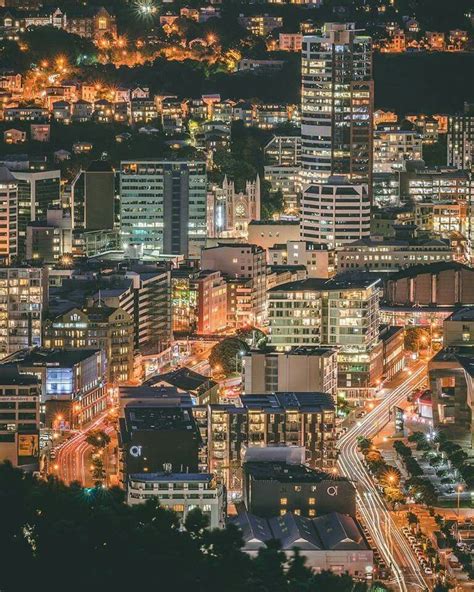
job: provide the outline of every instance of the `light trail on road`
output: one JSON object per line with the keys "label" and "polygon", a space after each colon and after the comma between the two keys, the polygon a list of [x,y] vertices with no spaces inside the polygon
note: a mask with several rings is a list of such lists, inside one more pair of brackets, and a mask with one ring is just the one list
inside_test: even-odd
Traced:
{"label": "light trail on road", "polygon": [[84,486],[86,486],[88,477],[90,480],[90,475],[88,467],[86,467],[87,455],[92,448],[85,440],[89,432],[96,429],[102,429],[109,434],[113,431],[113,427],[104,425],[104,420],[107,416],[107,412],[101,415],[84,429],[70,438],[58,451],[57,458],[55,462],[58,466],[58,470],[53,472],[68,485],[74,481],[78,481]]}
{"label": "light trail on road", "polygon": [[422,385],[426,378],[426,366],[422,365],[416,369],[400,384],[387,393],[379,404],[344,435],[339,442],[339,453],[338,463],[341,473],[354,481],[357,489],[358,510],[386,564],[391,567],[397,588],[403,592],[408,592],[409,588],[415,586],[424,590],[428,588],[417,559],[407,540],[394,521],[380,492],[362,461],[358,448],[358,437],[372,438],[389,422],[391,409],[407,399],[412,390]]}

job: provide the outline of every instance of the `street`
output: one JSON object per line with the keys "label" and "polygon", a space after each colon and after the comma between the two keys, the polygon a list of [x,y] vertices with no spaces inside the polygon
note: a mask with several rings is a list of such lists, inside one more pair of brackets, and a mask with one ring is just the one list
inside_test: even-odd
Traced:
{"label": "street", "polygon": [[86,438],[89,431],[93,430],[100,429],[111,435],[114,428],[106,423],[107,411],[90,424],[87,429],[76,434],[64,442],[57,452],[57,456],[51,467],[51,473],[56,475],[67,484],[76,481],[80,482],[83,486],[89,486],[94,484],[89,471],[90,455],[92,451],[92,447],[86,442]]}
{"label": "street", "polygon": [[409,373],[405,372],[402,381],[395,379],[395,384],[387,389],[381,402],[362,419],[357,422],[340,440],[339,447],[340,453],[338,462],[341,473],[354,481],[357,489],[358,510],[387,566],[391,566],[395,587],[404,592],[413,586],[424,590],[429,587],[422,573],[417,558],[404,535],[402,534],[377,487],[362,461],[358,449],[358,440],[360,436],[370,438],[376,435],[389,420],[389,413],[392,407],[405,400],[412,390],[422,384],[426,378],[426,363],[417,363]]}

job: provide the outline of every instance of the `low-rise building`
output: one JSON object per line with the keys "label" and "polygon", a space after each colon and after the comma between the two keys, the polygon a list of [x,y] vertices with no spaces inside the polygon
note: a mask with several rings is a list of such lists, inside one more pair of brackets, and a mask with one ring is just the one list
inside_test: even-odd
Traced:
{"label": "low-rise building", "polygon": [[265,37],[271,33],[274,29],[282,27],[283,23],[283,17],[265,14],[263,15],[246,16],[242,15],[239,16],[239,23],[254,35]]}
{"label": "low-rise building", "polygon": [[243,490],[243,500],[248,511],[260,517],[268,518],[285,514],[289,512],[310,518],[334,512],[356,517],[356,491],[354,485],[346,478],[333,473],[328,473],[312,469],[302,464],[268,460],[261,461],[246,461],[243,466],[244,485]]}
{"label": "low-rise building", "polygon": [[206,473],[182,473],[160,472],[158,473],[138,473],[129,475],[127,489],[127,501],[131,506],[152,499],[156,500],[162,507],[175,511],[181,522],[185,521],[188,513],[197,507],[209,521],[209,528],[224,528],[226,516],[226,495],[225,488],[222,484],[217,482],[213,475]]}
{"label": "low-rise building", "polygon": [[248,237],[249,243],[257,245],[263,249],[268,250],[276,244],[285,244],[289,241],[300,241],[299,221],[277,220],[262,220],[256,221],[254,220],[248,224]]}
{"label": "low-rise building", "polygon": [[388,173],[394,170],[401,170],[406,160],[422,160],[423,156],[423,145],[421,135],[413,131],[407,131],[396,129],[377,130],[374,134],[374,158],[373,167],[374,173]]}
{"label": "low-rise building", "polygon": [[261,549],[271,545],[275,540],[279,542],[281,550],[290,558],[296,547],[306,560],[306,565],[317,572],[328,570],[335,574],[342,575],[346,573],[360,580],[371,579],[373,570],[373,552],[368,544],[360,527],[354,518],[335,512],[315,518],[306,518],[290,512],[268,519],[260,518],[242,509],[233,522],[241,530],[244,543],[243,550],[252,556],[256,556]]}
{"label": "low-rise building", "polygon": [[219,384],[207,376],[198,373],[186,367],[181,367],[166,373],[154,376],[143,383],[143,386],[162,387],[173,387],[177,389],[179,393],[184,393],[191,396],[193,404],[200,405],[205,405],[218,402],[219,390]]}
{"label": "low-rise building", "polygon": [[0,366],[0,461],[10,461],[14,467],[19,467],[24,470],[35,471],[39,469],[39,439],[40,417],[40,396],[41,390],[38,378],[32,375],[19,373],[15,367]]}
{"label": "low-rise building", "polygon": [[267,259],[270,265],[274,265],[305,266],[308,278],[331,278],[335,273],[335,268],[336,254],[334,250],[329,248],[328,245],[316,243],[309,241],[287,241],[287,244],[276,244],[267,250]]}
{"label": "low-rise building", "polygon": [[449,244],[440,240],[431,239],[406,241],[391,239],[376,240],[371,238],[365,238],[346,245],[337,250],[337,272],[345,272],[353,270],[361,270],[391,272],[415,265],[453,260],[453,252]]}
{"label": "low-rise building", "polygon": [[104,352],[96,349],[83,350],[34,348],[30,350],[22,350],[2,360],[6,367],[13,367],[17,369],[23,374],[32,374],[39,379],[41,386],[41,409],[45,414],[45,425],[50,428],[64,430],[79,429],[86,425],[106,409],[107,405],[106,370],[106,361]]}
{"label": "low-rise building", "polygon": [[279,33],[279,50],[282,51],[299,52],[302,48],[302,43],[303,35],[300,33]]}
{"label": "low-rise building", "polygon": [[473,442],[473,423],[472,419],[474,406],[474,359],[471,348],[447,348],[438,352],[428,363],[428,374],[432,405],[433,427],[438,430],[442,429],[451,438],[464,443],[467,447],[472,448]]}

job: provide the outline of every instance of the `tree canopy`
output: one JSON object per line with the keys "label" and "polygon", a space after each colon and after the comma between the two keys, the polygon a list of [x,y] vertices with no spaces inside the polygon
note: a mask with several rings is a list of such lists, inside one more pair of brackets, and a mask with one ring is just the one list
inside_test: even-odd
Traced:
{"label": "tree canopy", "polygon": [[161,507],[153,500],[134,506],[125,505],[123,492],[118,489],[83,489],[76,483],[68,486],[54,478],[44,481],[15,469],[7,462],[0,466],[0,547],[2,551],[2,568],[0,572],[0,589],[4,592],[18,592],[38,587],[38,578],[42,578],[45,588],[54,592],[66,589],[72,592],[88,590],[129,590],[139,587],[159,590],[221,592],[294,592],[298,591],[313,592],[365,592],[365,584],[357,584],[347,575],[340,576],[330,573],[315,574],[305,566],[304,558],[297,552],[289,561],[276,544],[262,550],[253,559],[243,551],[241,533],[232,525],[224,529],[207,530],[207,518],[196,509],[189,513],[183,527],[174,513]]}

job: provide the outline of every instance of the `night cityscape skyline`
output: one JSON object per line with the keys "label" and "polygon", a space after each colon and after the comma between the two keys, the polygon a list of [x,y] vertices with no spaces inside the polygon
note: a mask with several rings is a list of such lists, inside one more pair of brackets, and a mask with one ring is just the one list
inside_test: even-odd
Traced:
{"label": "night cityscape skyline", "polygon": [[464,0],[448,5],[440,0],[248,0],[91,0],[0,0],[0,503],[1,591],[129,589],[154,586],[160,589],[245,592],[388,592],[470,590],[474,577],[474,422],[474,84],[474,3]]}

